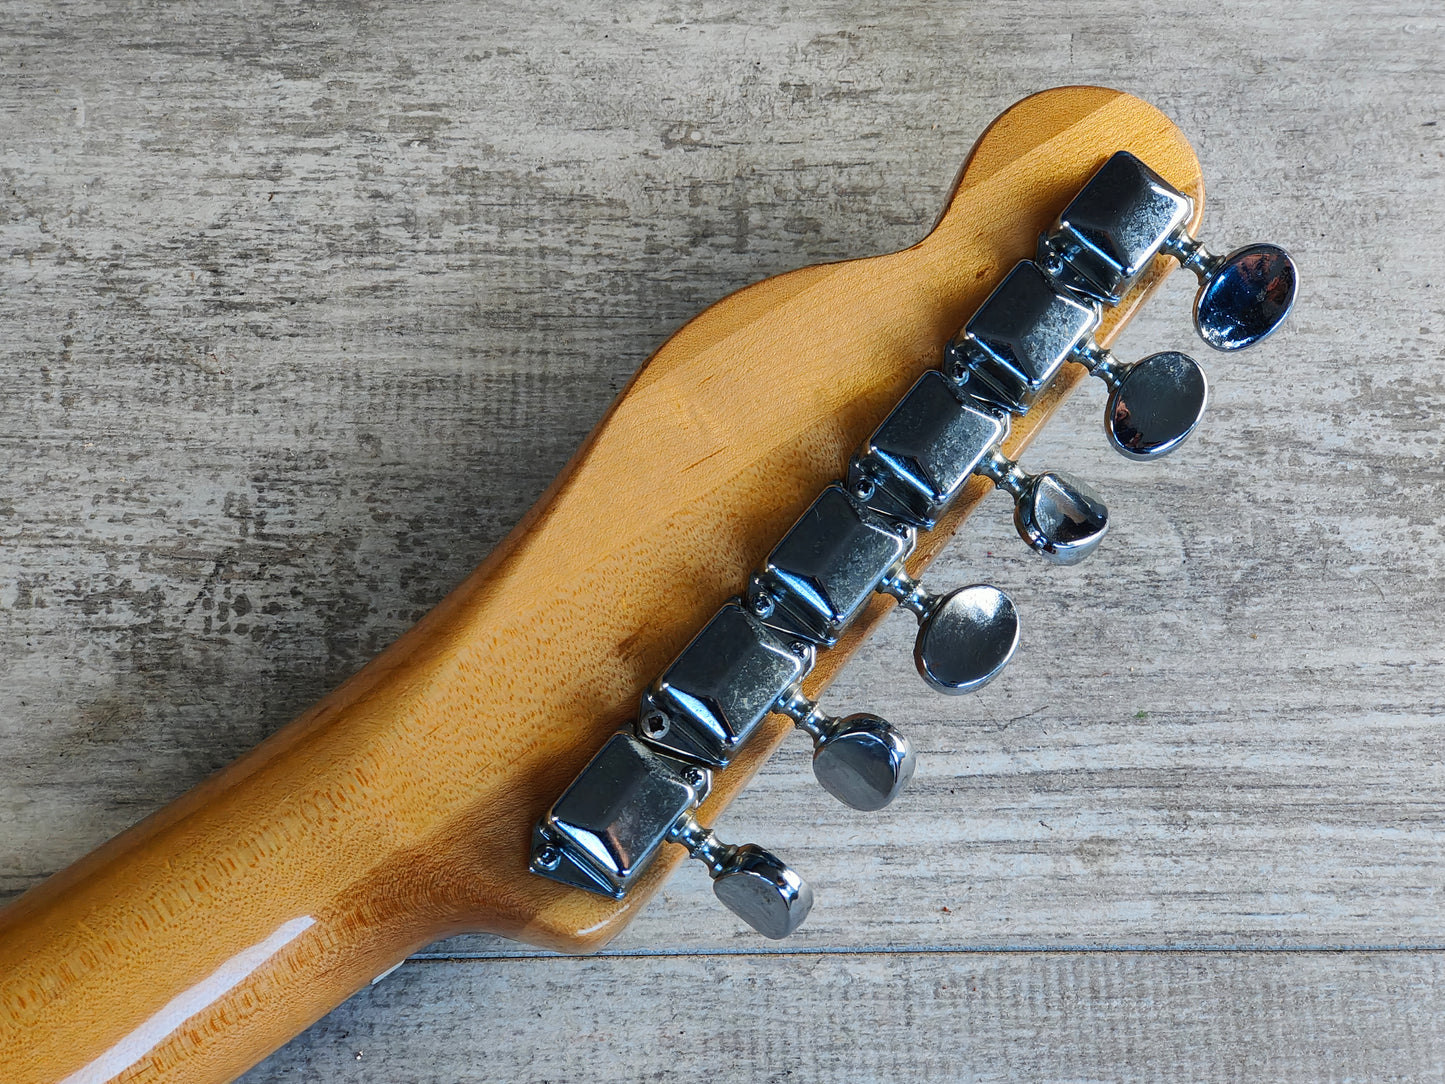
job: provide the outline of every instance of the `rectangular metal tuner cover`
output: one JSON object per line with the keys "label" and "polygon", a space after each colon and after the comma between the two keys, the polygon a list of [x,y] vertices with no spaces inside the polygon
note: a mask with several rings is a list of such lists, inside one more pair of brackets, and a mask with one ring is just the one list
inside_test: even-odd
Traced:
{"label": "rectangular metal tuner cover", "polygon": [[683,777],[684,767],[648,748],[628,729],[614,734],[555,803],[534,831],[531,868],[534,872],[576,887],[621,899],[639,872],[647,866],[681,815],[701,802],[706,784],[695,785]]}
{"label": "rectangular metal tuner cover", "polygon": [[911,552],[915,542],[914,530],[906,524],[887,518],[858,504],[838,484],[829,485],[771,552],[762,570],[751,579],[749,597],[771,599],[770,613],[755,611],[767,624],[831,647],[895,564]]}
{"label": "rectangular metal tuner cover", "polygon": [[1076,348],[1084,344],[1100,320],[1097,307],[1057,289],[1040,267],[1031,261],[1017,263],[948,347],[949,361],[970,394],[1022,416]]}
{"label": "rectangular metal tuner cover", "polygon": [[776,704],[781,695],[810,671],[815,656],[812,644],[763,625],[736,600],[727,602],[660,676],[643,698],[637,730],[644,741],[668,754],[724,768]]}
{"label": "rectangular metal tuner cover", "polygon": [[918,528],[930,529],[960,493],[983,458],[1005,437],[1009,429],[1007,415],[993,411],[978,401],[965,402],[951,381],[935,370],[925,373],[860,449],[850,465],[847,487],[865,506],[903,520]]}
{"label": "rectangular metal tuner cover", "polygon": [[1039,244],[1039,259],[1066,287],[1111,306],[1119,303],[1168,238],[1187,222],[1193,210],[1192,200],[1171,186],[1135,156],[1122,150],[1111,156],[1065,209]]}

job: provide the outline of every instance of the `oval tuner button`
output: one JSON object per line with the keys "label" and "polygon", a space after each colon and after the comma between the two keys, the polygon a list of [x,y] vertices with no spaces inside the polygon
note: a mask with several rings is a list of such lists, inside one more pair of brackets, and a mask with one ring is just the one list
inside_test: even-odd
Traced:
{"label": "oval tuner button", "polygon": [[1196,300],[1195,313],[1196,329],[1205,342],[1216,349],[1228,351],[1249,347],[1271,334],[1289,314],[1297,293],[1297,270],[1291,258],[1283,249],[1271,244],[1253,244],[1237,250],[1208,267]]}
{"label": "oval tuner button", "polygon": [[1028,545],[1052,563],[1068,565],[1082,561],[1096,550],[1108,530],[1108,510],[1101,498],[1085,485],[1061,473],[1047,471],[1031,477],[1015,501],[1015,525],[1019,534]]}
{"label": "oval tuner button", "polygon": [[813,904],[813,892],[808,883],[771,853],[753,844],[745,844],[732,849],[722,860],[713,874],[714,893],[721,902],[760,934],[771,939],[782,939],[793,933],[806,918]]}
{"label": "oval tuner button", "polygon": [[1176,449],[1196,428],[1207,406],[1208,390],[1205,373],[1194,359],[1180,352],[1170,351],[1153,354],[1129,367],[1112,391],[1106,407],[1105,428],[1112,446],[1126,457],[1137,460],[1157,459]]}
{"label": "oval tuner button", "polygon": [[885,807],[897,797],[914,773],[916,758],[910,742],[901,732],[879,717],[867,714],[857,714],[833,721],[831,726],[815,743],[813,770],[818,781],[832,796],[855,809],[871,812]]}
{"label": "oval tuner button", "polygon": [[1017,612],[1010,598],[995,586],[977,584],[958,589],[939,598],[923,621],[915,646],[915,658],[920,674],[934,689],[951,694],[962,694],[981,687],[999,673],[1013,655],[1019,641],[1019,624]]}

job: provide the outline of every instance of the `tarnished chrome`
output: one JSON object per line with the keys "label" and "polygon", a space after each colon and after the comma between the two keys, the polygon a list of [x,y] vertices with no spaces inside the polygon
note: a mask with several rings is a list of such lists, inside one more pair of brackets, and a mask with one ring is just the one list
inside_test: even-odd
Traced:
{"label": "tarnished chrome", "polygon": [[1108,510],[1101,498],[1089,487],[1060,472],[1046,471],[1036,476],[1024,472],[1017,464],[995,449],[980,462],[976,473],[989,478],[1015,500],[1014,523],[1019,536],[1032,548],[1051,563],[1066,565],[1078,563],[1093,553],[1108,532]]}
{"label": "tarnished chrome", "polygon": [[[1051,381],[1064,361],[1080,362],[1117,392],[1133,368],[1097,344],[1093,336],[1101,318],[1096,300],[1085,303],[1070,296],[1061,279],[1048,276],[1038,265],[1026,260],[1016,267],[945,351],[950,374],[972,395],[1017,414],[1025,414],[1038,393]],[[1163,365],[1151,361],[1146,371],[1129,383],[1140,402],[1146,389],[1154,415],[1173,420],[1182,428],[1153,442],[1131,441],[1127,431],[1114,426],[1116,400],[1111,398],[1105,423],[1115,448],[1136,459],[1154,458],[1177,446],[1196,426],[1203,409],[1202,372],[1193,364]],[[1029,518],[1026,509],[1018,527],[1026,539],[1036,536],[1022,524]],[[1167,382],[1171,375],[1178,380],[1173,386]]]}
{"label": "tarnished chrome", "polygon": [[1025,259],[1016,265],[945,348],[944,372],[961,383],[969,394],[1016,414],[1025,414],[1036,398],[1100,323],[1098,306],[1058,288],[1037,264]]}
{"label": "tarnished chrome", "polygon": [[[1170,354],[1176,361],[1165,364],[1148,358],[1144,372],[1131,378],[1132,367],[1098,345],[1093,337],[1101,316],[1095,300],[1087,304],[1069,297],[1064,278],[1048,276],[1038,265],[1028,261],[1018,264],[945,352],[951,375],[962,381],[965,391],[1021,415],[1065,361],[1079,362],[1107,383],[1113,392],[1106,413],[1106,429],[1115,448],[1135,459],[1155,458],[1177,447],[1196,426],[1204,408],[1203,373],[1185,354]],[[1175,424],[1172,432],[1144,433],[1115,424],[1117,404],[1131,405],[1131,398],[1158,420],[1155,427],[1162,429],[1166,420]],[[1021,503],[1022,518],[1015,520],[1024,538],[1040,537],[1048,555],[1047,538],[1024,526],[1031,518]],[[1137,231],[1125,236],[1131,245],[1143,235]],[[1115,269],[1121,277],[1130,269],[1122,266]],[[1167,239],[1158,237],[1153,252]],[[1134,280],[1119,279],[1124,289]],[[1121,242],[1120,251],[1134,252]],[[1042,330],[1029,330],[1036,321]]]}
{"label": "tarnished chrome", "polygon": [[939,517],[960,494],[979,463],[1008,433],[1008,415],[977,401],[967,402],[945,376],[933,370],[926,372],[862,446],[850,463],[846,486],[859,503],[920,528],[931,529]]}
{"label": "tarnished chrome", "polygon": [[1104,304],[1117,305],[1157,254],[1171,255],[1201,280],[1194,315],[1196,329],[1205,342],[1219,350],[1236,350],[1255,344],[1273,332],[1289,314],[1297,291],[1297,269],[1285,250],[1271,244],[1252,244],[1222,257],[1213,255],[1187,231],[1194,203],[1133,155],[1122,150],[1109,158],[1040,239],[1036,261],[1063,287]]}
{"label": "tarnished chrome", "polygon": [[1060,284],[1081,295],[1111,306],[1119,304],[1170,236],[1184,227],[1193,211],[1193,201],[1165,181],[1135,156],[1122,150],[1110,157],[1073,199],[1039,241],[1037,261]]}
{"label": "tarnished chrome", "polygon": [[531,864],[532,871],[589,891],[621,899],[664,842],[676,842],[707,867],[719,899],[760,933],[773,938],[787,937],[804,920],[813,902],[811,887],[772,854],[753,844],[727,846],[696,820],[693,812],[707,794],[712,777],[706,768],[679,763],[648,748],[629,730],[614,733],[534,830]]}
{"label": "tarnished chrome", "polygon": [[715,896],[727,907],[759,933],[771,939],[782,939],[794,932],[806,918],[813,904],[813,890],[803,879],[771,852],[753,844],[727,845],[718,840],[714,833],[688,814],[681,817],[669,838],[686,848],[690,856],[702,862],[712,878]]}
{"label": "tarnished chrome", "polygon": [[931,687],[947,694],[961,694],[978,689],[994,678],[1013,656],[1019,640],[1019,623],[1016,609],[1006,593],[988,584],[969,585],[940,596],[926,592],[899,564],[879,589],[895,598],[919,620],[920,630],[915,643],[915,661],[920,674]]}
{"label": "tarnished chrome", "polygon": [[564,883],[620,899],[642,869],[646,867],[681,816],[702,802],[712,779],[707,769],[677,762],[648,748],[628,729],[614,734],[555,803],[534,830],[531,865],[533,871]]}
{"label": "tarnished chrome", "polygon": [[778,710],[792,718],[798,728],[811,737],[814,743],[813,770],[818,782],[834,797],[853,808],[866,811],[881,809],[893,801],[911,778],[915,769],[915,755],[909,740],[892,725],[875,715],[861,713],[839,718],[827,715],[795,685],[779,702]]}
{"label": "tarnished chrome", "polygon": [[1023,540],[1054,563],[1074,563],[1093,551],[1107,529],[1107,510],[1092,490],[1053,470],[1034,477],[1025,473],[998,449],[1009,431],[1008,414],[977,399],[964,399],[951,381],[934,370],[924,375],[851,460],[847,488],[864,505],[922,528],[932,527],[975,473],[988,479],[1015,498],[1015,524]]}
{"label": "tarnished chrome", "polygon": [[827,487],[770,553],[760,571],[751,579],[747,599],[754,613],[767,624],[825,646],[833,646],[844,628],[854,619],[893,565],[911,553],[915,543],[914,529],[864,507],[837,484]]}
{"label": "tarnished chrome", "polygon": [[1273,333],[1289,315],[1297,292],[1297,268],[1288,253],[1276,245],[1261,243],[1245,246],[1224,257],[1210,255],[1200,242],[1184,234],[1170,239],[1162,251],[1177,257],[1183,267],[1194,272],[1200,281],[1193,314],[1197,332],[1208,345],[1225,352],[1249,347]]}
{"label": "tarnished chrome", "polygon": [[888,723],[872,715],[855,715],[841,719],[827,715],[801,692],[800,682],[812,667],[815,650],[812,644],[765,625],[734,599],[721,609],[643,696],[636,733],[650,745],[669,755],[724,768],[770,711],[786,715],[814,741],[813,772],[827,791],[857,809],[876,810],[892,802],[914,771],[914,754],[906,738]]}
{"label": "tarnished chrome", "polygon": [[769,712],[773,711],[780,697],[812,669],[815,648],[807,641],[766,626],[735,599],[725,604],[644,694],[638,718],[638,734],[650,744],[673,755],[724,768]]}

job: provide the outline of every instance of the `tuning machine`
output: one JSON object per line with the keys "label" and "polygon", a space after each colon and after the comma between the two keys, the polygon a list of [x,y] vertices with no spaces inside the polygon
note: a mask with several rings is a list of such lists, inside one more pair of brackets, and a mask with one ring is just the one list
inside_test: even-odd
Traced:
{"label": "tuning machine", "polygon": [[810,912],[814,900],[812,887],[775,855],[754,844],[730,845],[722,843],[712,831],[702,826],[690,815],[683,815],[668,837],[685,847],[691,857],[702,862],[709,872],[716,897],[757,932],[771,939],[783,939],[795,932]]}
{"label": "tuning machine", "polygon": [[972,584],[941,595],[925,592],[900,563],[885,579],[879,589],[893,597],[918,619],[920,630],[915,643],[915,661],[919,672],[930,686],[943,693],[958,694],[974,691],[992,680],[1013,656],[1019,640],[1019,619],[1012,600],[1002,591],[989,584]]}
{"label": "tuning machine", "polygon": [[1156,354],[1129,365],[1098,345],[1093,336],[1101,321],[1100,301],[1068,291],[1040,265],[1028,260],[1018,262],[945,350],[945,371],[970,394],[1014,414],[1024,415],[1066,361],[1081,363],[1110,387],[1104,427],[1113,447],[1130,459],[1155,459],[1177,448],[1197,426],[1207,402],[1207,381],[1195,360],[1177,352]]}
{"label": "tuning machine", "polygon": [[946,693],[980,688],[1006,665],[1019,643],[1018,614],[1006,594],[980,583],[942,594],[928,593],[906,570],[920,530],[931,529],[976,475],[1013,497],[1015,526],[1028,545],[1051,561],[1069,565],[1093,553],[1108,530],[1108,510],[1089,488],[1053,470],[1031,476],[1002,451],[1013,416],[1023,416],[1067,361],[1078,362],[1110,387],[1105,427],[1114,448],[1134,459],[1155,459],[1175,449],[1197,426],[1209,397],[1205,374],[1190,356],[1168,350],[1127,365],[1096,342],[1104,305],[1118,305],[1157,254],[1171,255],[1201,279],[1194,320],[1203,339],[1220,350],[1240,349],[1264,338],[1286,317],[1295,296],[1296,272],[1288,255],[1274,246],[1254,245],[1217,258],[1186,231],[1193,204],[1130,154],[1111,157],[1041,238],[1036,260],[1014,266],[946,348],[942,372],[926,372],[850,461],[845,483],[829,485],[774,547],[739,599],[728,601],[643,695],[637,722],[614,735],[534,829],[531,867],[535,873],[621,899],[665,841],[676,843],[707,867],[719,899],[761,933],[777,939],[794,931],[813,903],[809,886],[775,856],[753,844],[725,845],[695,817],[716,772],[727,768],[771,712],[785,715],[813,741],[813,771],[824,788],[854,809],[877,810],[892,801],[911,778],[915,761],[910,743],[891,724],[871,714],[830,717],[802,689],[819,650],[833,646],[876,594],[889,595],[920,622],[914,658],[926,682]]}
{"label": "tuning machine", "polygon": [[1108,509],[1091,489],[1061,472],[1049,471],[1030,476],[999,450],[1009,430],[1008,413],[962,395],[951,381],[935,370],[925,373],[868,439],[850,463],[847,479],[852,495],[867,506],[919,528],[932,528],[974,475],[987,478],[1015,499],[1015,528],[1028,545],[1052,563],[1073,564],[1092,554],[1108,530]]}
{"label": "tuning machine", "polygon": [[644,741],[670,756],[697,761],[715,768],[725,768],[770,712],[785,714],[814,741],[813,772],[826,791],[853,808],[870,811],[883,808],[899,794],[914,772],[915,754],[905,735],[876,715],[858,714],[839,719],[825,714],[801,692],[801,681],[812,668],[816,649],[810,642],[766,626],[736,600],[727,602],[650,687],[642,699],[637,732]]}
{"label": "tuning machine", "polygon": [[534,828],[531,862],[532,871],[574,887],[622,899],[665,842],[676,842],[707,867],[717,899],[765,937],[785,938],[803,922],[812,906],[813,892],[806,882],[773,854],[753,844],[726,845],[696,820],[695,812],[711,786],[711,773],[705,768],[676,761],[647,747],[628,729],[614,734]]}
{"label": "tuning machine", "polygon": [[[1011,658],[1018,638],[1017,614],[1008,598],[996,588],[978,585],[939,596],[925,594],[903,571],[903,563],[915,546],[916,532],[910,524],[872,510],[843,487],[829,486],[770,553],[762,569],[751,579],[748,598],[754,613],[764,622],[829,647],[875,593],[889,594],[915,613],[921,623],[914,652],[921,676],[934,688],[951,693],[974,690],[995,676]],[[984,604],[981,591],[992,592],[992,604]]]}
{"label": "tuning machine", "polygon": [[1193,211],[1193,201],[1172,186],[1131,153],[1120,151],[1109,158],[1039,240],[1038,261],[1057,281],[1074,292],[1108,305],[1117,305],[1158,253],[1173,256],[1200,279],[1194,309],[1195,329],[1209,346],[1225,351],[1246,348],[1270,335],[1289,314],[1297,291],[1297,269],[1286,251],[1272,244],[1251,244],[1220,257],[1212,254],[1187,232],[1187,223]]}
{"label": "tuning machine", "polygon": [[859,713],[840,718],[827,715],[795,685],[785,693],[778,703],[778,710],[792,718],[796,726],[814,740],[813,771],[820,785],[841,802],[861,811],[875,811],[891,804],[914,774],[916,758],[909,740],[892,725],[876,715]]}

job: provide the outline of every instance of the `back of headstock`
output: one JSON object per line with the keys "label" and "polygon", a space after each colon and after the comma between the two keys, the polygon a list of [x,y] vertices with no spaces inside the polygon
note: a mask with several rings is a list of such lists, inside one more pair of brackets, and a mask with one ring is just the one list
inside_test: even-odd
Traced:
{"label": "back of headstock", "polygon": [[[747,594],[752,575],[826,485],[852,479],[849,460],[921,375],[944,362],[947,343],[1113,153],[1128,150],[1183,196],[1179,238],[1195,232],[1204,206],[1199,165],[1183,135],[1151,105],[1111,90],[1066,87],[1031,97],[1003,114],[975,145],[943,215],[924,241],[900,253],[792,271],[726,297],[680,329],[641,369],[554,484],[496,551],[428,616],[358,674],[250,754],[0,912],[0,1062],[23,1047],[25,1079],[112,1079],[143,1057],[164,1079],[220,1080],[242,1070],[419,946],[453,931],[488,931],[567,951],[593,950],[623,927],[685,853],[669,843],[630,874],[620,899],[563,884],[532,871],[534,828],[619,726],[638,720],[641,695],[729,598]],[[1119,386],[1128,374],[1103,349],[1176,261],[1152,255],[1123,296],[1104,306],[1088,342],[1100,349],[1054,369],[1006,426],[1007,435],[889,573],[887,587],[805,649],[813,663],[782,705],[820,733],[826,721],[809,706],[896,599],[929,617],[914,584],[957,526],[996,484],[1022,498],[1030,481],[1010,464],[1090,367]],[[741,857],[710,842],[706,829],[795,725],[775,710],[727,758],[677,837],[721,868]],[[1179,242],[1170,252],[1228,293],[1250,270]],[[1121,450],[1166,451],[1138,410],[1131,429],[1116,386],[1110,422]],[[1228,297],[1205,304],[1203,324],[1228,345],[1251,329],[1208,318]],[[1081,557],[1097,539],[1087,529],[1062,547]],[[1048,523],[1036,523],[1035,549],[1057,548]],[[856,805],[892,796],[864,786],[851,792]],[[1156,375],[1167,383],[1186,371],[1169,362]],[[1055,278],[1081,262],[1068,252]],[[788,932],[796,910],[770,932]],[[1058,491],[1039,506],[1056,513]]]}
{"label": "back of headstock", "polygon": [[[914,769],[906,738],[876,716],[830,718],[816,703],[818,693],[894,600],[921,622],[916,658],[924,680],[946,692],[969,692],[998,672],[1017,643],[1017,616],[1006,596],[985,584],[934,595],[916,579],[963,517],[995,486],[1015,497],[1018,532],[1036,550],[1060,564],[1086,558],[1107,529],[1107,509],[1086,487],[1052,471],[1030,477],[1014,461],[1057,404],[1090,371],[1110,386],[1105,431],[1118,451],[1137,460],[1168,454],[1194,429],[1205,407],[1208,383],[1196,361],[1174,351],[1125,364],[1106,345],[1176,260],[1201,276],[1195,323],[1210,346],[1232,350],[1259,340],[1282,321],[1294,294],[1293,264],[1269,245],[1213,257],[1193,238],[1203,209],[1198,164],[1179,132],[1151,106],[1108,90],[1071,88],[1030,97],[1002,116],[978,142],[933,233],[904,253],[797,271],[733,295],[696,318],[653,357],[596,435],[600,443],[675,416],[668,449],[696,478],[651,477],[663,533],[706,505],[709,524],[730,524],[686,540],[693,552],[668,552],[678,587],[705,588],[656,622],[650,644],[688,644],[622,717],[630,719],[536,829],[533,872],[618,898],[592,905],[564,896],[542,916],[600,933],[649,893],[685,848],[707,865],[720,897],[762,932],[783,937],[804,917],[812,899],[804,883],[770,853],[724,845],[704,829],[795,724],[813,740],[818,781],[844,802],[866,810],[886,806]],[[696,640],[676,637],[672,618],[700,601]],[[935,452],[951,482],[922,463]],[[654,405],[637,424],[635,396]]]}

